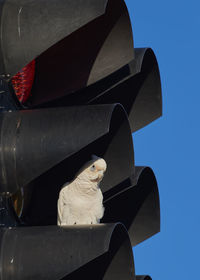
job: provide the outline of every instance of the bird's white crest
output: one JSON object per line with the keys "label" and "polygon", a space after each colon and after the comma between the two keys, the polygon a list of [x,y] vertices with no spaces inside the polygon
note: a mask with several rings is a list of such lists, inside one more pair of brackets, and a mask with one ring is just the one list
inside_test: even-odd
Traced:
{"label": "bird's white crest", "polygon": [[73,181],[63,186],[62,190],[60,192],[58,202],[58,225],[86,224],[97,224],[103,216],[104,212],[103,201],[103,196],[101,191],[99,185],[103,177],[107,167],[105,160],[94,155],[93,155],[91,160],[84,165],[79,171]]}

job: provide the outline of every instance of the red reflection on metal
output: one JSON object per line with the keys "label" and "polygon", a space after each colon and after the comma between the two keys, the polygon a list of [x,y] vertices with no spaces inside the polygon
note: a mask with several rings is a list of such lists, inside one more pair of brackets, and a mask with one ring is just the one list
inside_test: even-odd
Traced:
{"label": "red reflection on metal", "polygon": [[20,102],[23,103],[27,100],[30,95],[34,79],[35,71],[35,60],[33,60],[27,65],[19,72],[12,78],[12,84],[15,91],[17,97]]}

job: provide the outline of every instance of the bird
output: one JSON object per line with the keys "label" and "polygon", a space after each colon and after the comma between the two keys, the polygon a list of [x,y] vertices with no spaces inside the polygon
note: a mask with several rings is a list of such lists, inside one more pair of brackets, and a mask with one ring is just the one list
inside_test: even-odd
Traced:
{"label": "bird", "polygon": [[103,196],[100,187],[100,183],[102,180],[107,167],[106,161],[102,158],[92,155],[92,159],[83,166],[79,171],[75,177],[71,182],[64,184],[59,194],[59,197],[57,205],[58,211],[58,215],[57,224],[60,226],[72,225],[95,224],[100,224],[100,219],[104,216]]}

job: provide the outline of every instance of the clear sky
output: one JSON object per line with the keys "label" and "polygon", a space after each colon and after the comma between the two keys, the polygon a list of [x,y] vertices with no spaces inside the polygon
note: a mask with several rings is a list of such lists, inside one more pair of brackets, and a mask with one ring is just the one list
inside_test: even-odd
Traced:
{"label": "clear sky", "polygon": [[136,165],[146,165],[152,167],[156,175],[159,187],[161,208],[161,233],[135,247],[134,251],[136,274],[150,274],[154,280],[167,280],[176,279],[181,280],[200,279],[200,203],[200,166],[199,162],[200,152],[200,73],[199,69],[200,59],[200,1],[170,0],[166,1],[158,0],[125,0],[128,7],[132,22],[135,47],[152,47],[156,54],[160,69],[163,93],[163,117],[139,131],[133,135]]}

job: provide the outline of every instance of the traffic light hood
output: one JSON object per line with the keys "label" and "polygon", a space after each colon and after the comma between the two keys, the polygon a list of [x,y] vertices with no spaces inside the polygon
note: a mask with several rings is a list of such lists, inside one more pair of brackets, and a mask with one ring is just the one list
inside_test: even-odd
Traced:
{"label": "traffic light hood", "polygon": [[[75,80],[81,74],[88,73],[87,79],[83,78],[86,84],[90,84],[103,77],[125,64],[133,58],[133,53],[132,30],[127,10],[123,0],[59,0],[43,0],[39,1],[23,0],[4,0],[0,6],[1,28],[0,74],[9,75],[10,78],[31,61],[47,51],[47,53],[42,58],[38,68],[41,69],[41,64],[47,56],[51,56],[51,63],[55,59],[61,63],[60,67],[59,75],[62,70],[62,62],[66,63],[71,72],[76,71]],[[124,34],[118,41],[118,34],[121,30]],[[64,54],[63,52],[62,41],[64,38]],[[84,59],[91,61],[86,65]],[[55,49],[59,54],[55,56]],[[78,59],[78,66],[74,61]],[[58,59],[60,53],[61,60]],[[82,87],[81,82],[78,86]],[[49,49],[55,45],[52,50]],[[125,51],[123,56],[120,55]]]}
{"label": "traffic light hood", "polygon": [[[0,193],[13,193],[15,192],[54,167],[65,160],[65,169],[62,175],[57,174],[54,179],[54,187],[61,185],[72,179],[74,175],[79,169],[89,158],[93,154],[101,157],[106,160],[108,168],[102,183],[102,189],[105,191],[120,183],[134,173],[134,163],[132,137],[126,113],[121,105],[114,104],[110,105],[101,105],[59,108],[6,112],[1,114],[1,152]],[[58,172],[63,168],[58,168]]]}
{"label": "traffic light hood", "polygon": [[14,279],[18,280],[35,279],[42,279],[55,280],[64,279],[67,275],[67,279],[112,279],[119,280],[123,279],[130,280],[135,279],[135,274],[132,250],[128,234],[124,226],[120,224],[109,224],[105,225],[74,226],[59,227],[55,226],[43,227],[32,227],[1,229],[0,231],[2,238],[0,242],[1,248],[1,265],[2,263],[1,273],[2,279]]}
{"label": "traffic light hood", "polygon": [[[56,107],[83,104],[107,104],[118,103],[122,104],[128,115],[132,133],[147,125],[162,115],[162,93],[159,68],[156,57],[152,49],[148,48],[135,48],[135,58],[113,73],[91,85],[70,94],[65,94],[64,96],[40,105],[42,107]],[[34,97],[38,96],[38,100],[42,100],[42,98],[52,98],[57,91],[50,89],[51,83],[46,82],[43,86],[43,92],[38,86],[38,91],[40,95],[37,93],[36,89],[33,89],[33,96],[32,100],[34,105]],[[41,77],[45,71],[41,72]]]}
{"label": "traffic light hood", "polygon": [[108,223],[118,221],[122,222],[126,227],[129,233],[131,241],[132,247],[142,242],[160,231],[160,205],[158,189],[157,182],[154,173],[151,168],[147,167],[141,167],[135,166],[135,173],[133,177],[132,182],[127,180],[123,187],[119,185],[119,186],[105,193],[104,196],[105,214],[103,218],[103,222]]}

